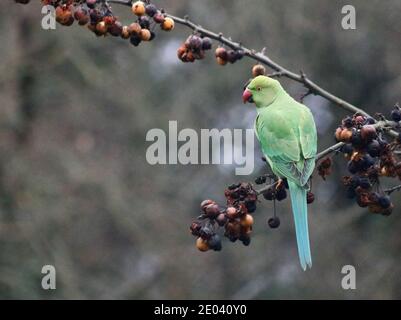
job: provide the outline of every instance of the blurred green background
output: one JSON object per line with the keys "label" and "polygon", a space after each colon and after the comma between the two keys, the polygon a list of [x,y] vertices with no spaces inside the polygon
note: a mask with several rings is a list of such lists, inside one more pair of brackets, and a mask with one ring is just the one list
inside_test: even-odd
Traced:
{"label": "blurred green background", "polygon": [[[55,31],[42,31],[39,0],[24,6],[1,0],[0,12],[0,298],[133,299],[220,299],[401,298],[401,243],[400,194],[392,195],[396,207],[391,217],[374,216],[346,198],[339,179],[346,170],[346,162],[340,156],[336,158],[333,175],[324,183],[318,176],[314,180],[315,201],[310,207],[311,243],[314,267],[305,273],[299,266],[290,204],[288,200],[279,205],[281,228],[274,230],[268,228],[267,219],[272,216],[272,204],[263,200],[255,216],[256,223],[250,248],[224,241],[222,252],[199,253],[188,230],[189,224],[199,213],[199,201],[210,197],[224,204],[224,190],[227,185],[239,181],[251,181],[266,170],[256,143],[255,172],[249,177],[235,177],[233,166],[185,166],[181,165],[151,166],[146,162],[146,133],[153,128],[168,130],[168,120],[177,120],[180,128],[252,128],[256,110],[250,105],[241,105],[242,84],[249,78],[253,61],[246,59],[224,68],[216,64],[210,51],[205,60],[191,64],[182,64],[176,57],[176,49],[191,31],[178,25],[172,33],[158,32],[156,40],[135,48],[126,41],[110,37],[98,38],[80,26],[64,27],[58,25]],[[195,22],[231,37],[256,50],[266,47],[269,57],[296,72],[301,69],[312,79],[328,90],[372,113],[387,113],[400,98],[401,78],[401,25],[399,0],[341,1],[300,0],[182,1],[165,0],[154,3],[179,17],[188,14]],[[332,144],[334,129],[346,112],[318,97],[308,97],[305,101],[315,115],[319,133],[319,150]],[[44,291],[41,287],[41,267],[47,264],[55,265],[57,272],[57,290]],[[355,5],[357,15],[357,30],[341,29],[341,7],[346,4]],[[357,289],[346,291],[341,288],[341,267],[348,264],[356,266]],[[283,86],[296,98],[305,92],[301,85],[282,79]],[[128,8],[113,5],[114,11],[126,23],[134,19]]]}

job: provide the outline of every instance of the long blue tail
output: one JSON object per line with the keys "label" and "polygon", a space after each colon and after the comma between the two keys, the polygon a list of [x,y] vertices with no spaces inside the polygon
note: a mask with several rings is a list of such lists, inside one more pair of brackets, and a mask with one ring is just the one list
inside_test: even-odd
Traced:
{"label": "long blue tail", "polygon": [[310,249],[308,229],[307,202],[306,197],[307,189],[296,184],[294,182],[288,181],[291,198],[292,207],[295,224],[296,235],[298,248],[299,257],[301,265],[304,271],[306,270],[307,266],[312,267],[312,261]]}

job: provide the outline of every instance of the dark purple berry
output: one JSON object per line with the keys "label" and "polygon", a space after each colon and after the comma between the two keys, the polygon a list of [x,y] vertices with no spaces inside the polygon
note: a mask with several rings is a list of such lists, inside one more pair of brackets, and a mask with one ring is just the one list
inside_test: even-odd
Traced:
{"label": "dark purple berry", "polygon": [[351,141],[352,145],[357,147],[361,145],[362,145],[362,140],[361,135],[359,131],[354,129],[352,133]]}
{"label": "dark purple berry", "polygon": [[348,167],[348,171],[352,174],[356,174],[358,171],[358,167],[357,162],[353,161],[349,161],[347,167]]}
{"label": "dark purple berry", "polygon": [[278,228],[280,225],[280,219],[277,217],[273,217],[269,219],[268,222],[269,227],[273,229]]}
{"label": "dark purple berry", "polygon": [[342,153],[347,154],[351,154],[353,151],[354,150],[352,144],[346,144],[342,146],[340,150]]}
{"label": "dark purple berry", "polygon": [[367,124],[371,124],[369,125],[375,124],[375,120],[371,117],[367,117],[366,120],[365,124],[366,123]]}
{"label": "dark purple berry", "polygon": [[255,179],[255,183],[259,185],[262,184],[266,183],[267,178],[265,177],[267,176],[260,176]]}
{"label": "dark purple berry", "polygon": [[356,188],[360,185],[361,178],[358,176],[352,176],[350,182],[350,186],[355,189]]}
{"label": "dark purple berry", "polygon": [[365,154],[358,162],[360,163],[361,170],[366,170],[372,166],[373,166],[375,162],[374,158],[372,158],[369,154]]}
{"label": "dark purple berry", "polygon": [[210,239],[213,235],[214,233],[209,227],[205,226],[203,227],[199,230],[199,232],[200,236],[204,239]]}
{"label": "dark purple berry", "polygon": [[309,191],[307,194],[307,204],[309,204],[313,203],[315,198],[313,193]]}
{"label": "dark purple berry", "polygon": [[141,16],[138,18],[138,22],[141,27],[141,28],[148,29],[149,29],[150,25],[150,18],[146,16]]}
{"label": "dark purple berry", "polygon": [[349,116],[348,116],[342,120],[342,125],[346,128],[351,128],[353,125],[353,121],[351,117]]}
{"label": "dark purple berry", "polygon": [[221,251],[222,247],[221,239],[219,235],[217,234],[213,234],[208,241],[208,244],[211,249],[215,251]]}
{"label": "dark purple berry", "polygon": [[153,4],[148,4],[147,6],[146,4],[145,10],[146,14],[151,17],[153,17],[157,12],[158,11],[156,6]]}
{"label": "dark purple berry", "polygon": [[393,121],[397,122],[401,121],[401,113],[399,109],[394,109],[391,113],[391,117]]}
{"label": "dark purple berry", "polygon": [[383,195],[378,197],[378,202],[380,206],[384,209],[386,209],[390,207],[391,205],[391,201],[390,197],[386,195]]}
{"label": "dark purple berry", "polygon": [[280,189],[276,191],[276,198],[278,201],[282,201],[282,200],[286,199],[287,195],[286,189],[284,188],[280,188]]}
{"label": "dark purple berry", "polygon": [[243,50],[237,50],[236,53],[236,60],[240,60],[244,57],[245,53]]}
{"label": "dark purple berry", "polygon": [[256,201],[245,201],[245,205],[247,209],[248,212],[251,213],[255,212],[257,208],[256,203]]}
{"label": "dark purple berry", "polygon": [[229,190],[233,190],[239,188],[241,184],[239,183],[235,184],[233,184],[228,187]]}
{"label": "dark purple berry", "polygon": [[371,184],[368,178],[364,177],[363,177],[359,179],[359,186],[364,189],[369,189],[371,188]]}
{"label": "dark purple berry", "polygon": [[133,35],[132,37],[131,35],[130,41],[132,45],[137,46],[141,43],[141,38],[139,36],[135,35]]}
{"label": "dark purple berry", "polygon": [[227,53],[227,61],[231,63],[235,63],[237,59],[237,56],[235,51],[233,50],[228,50]]}
{"label": "dark purple berry", "polygon": [[243,244],[245,246],[249,246],[251,242],[251,238],[248,236],[242,236],[241,235],[240,240]]}
{"label": "dark purple berry", "polygon": [[210,50],[212,47],[212,40],[210,38],[206,37],[202,38],[202,50]]}
{"label": "dark purple berry", "polygon": [[368,144],[367,148],[367,152],[368,152],[370,156],[375,157],[379,156],[380,154],[381,148],[380,144],[377,140],[373,140]]}
{"label": "dark purple berry", "polygon": [[271,201],[272,200],[276,197],[275,196],[274,192],[272,188],[270,188],[265,192],[263,193],[263,197],[267,200]]}

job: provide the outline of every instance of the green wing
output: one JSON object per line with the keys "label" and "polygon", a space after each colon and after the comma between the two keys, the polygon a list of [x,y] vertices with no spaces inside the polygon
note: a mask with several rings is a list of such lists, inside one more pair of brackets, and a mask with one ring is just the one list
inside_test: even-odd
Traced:
{"label": "green wing", "polygon": [[279,175],[287,178],[302,186],[306,184],[314,169],[317,144],[317,140],[316,129],[312,115],[309,109],[302,105],[294,101],[289,101],[289,103],[283,106],[271,106],[261,111],[255,122],[255,126],[258,138],[261,144],[263,153],[265,154],[274,172]]}

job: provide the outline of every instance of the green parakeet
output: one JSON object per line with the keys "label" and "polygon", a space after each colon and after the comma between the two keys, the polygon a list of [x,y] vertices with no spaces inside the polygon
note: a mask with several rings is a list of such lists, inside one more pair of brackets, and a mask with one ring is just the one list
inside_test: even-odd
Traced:
{"label": "green parakeet", "polygon": [[299,257],[302,268],[306,270],[307,266],[312,267],[312,261],[309,240],[307,210],[307,192],[309,188],[309,179],[315,167],[315,158],[317,150],[317,134],[313,115],[307,107],[293,99],[283,88],[277,80],[264,76],[257,76],[247,86],[243,94],[244,102],[254,102],[257,108],[257,117],[255,121],[255,131],[263,152],[274,174],[281,178],[286,178],[288,182],[295,225]]}

